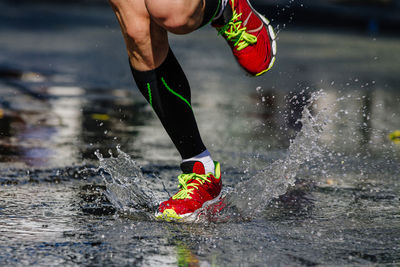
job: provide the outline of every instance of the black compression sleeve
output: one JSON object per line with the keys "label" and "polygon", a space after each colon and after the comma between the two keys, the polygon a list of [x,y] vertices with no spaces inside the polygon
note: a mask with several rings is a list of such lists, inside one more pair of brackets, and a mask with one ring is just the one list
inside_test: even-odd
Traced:
{"label": "black compression sleeve", "polygon": [[204,0],[205,2],[205,6],[203,20],[201,25],[199,26],[201,27],[210,23],[213,18],[215,17],[220,10],[221,8],[221,0]]}
{"label": "black compression sleeve", "polygon": [[201,139],[195,118],[192,110],[190,88],[188,81],[182,69],[174,55],[171,48],[164,62],[156,69],[148,71],[137,71],[131,66],[132,73],[138,88],[152,107],[184,160],[199,154],[206,149]]}

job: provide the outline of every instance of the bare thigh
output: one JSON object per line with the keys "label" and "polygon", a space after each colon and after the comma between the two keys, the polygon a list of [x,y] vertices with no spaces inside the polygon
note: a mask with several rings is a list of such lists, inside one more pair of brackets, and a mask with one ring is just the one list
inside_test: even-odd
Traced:
{"label": "bare thigh", "polygon": [[166,57],[169,48],[167,31],[156,23],[150,16],[145,5],[145,0],[109,0],[112,7],[120,24],[122,33],[124,37],[129,58],[131,63],[135,69],[143,71],[154,69],[162,63]]}

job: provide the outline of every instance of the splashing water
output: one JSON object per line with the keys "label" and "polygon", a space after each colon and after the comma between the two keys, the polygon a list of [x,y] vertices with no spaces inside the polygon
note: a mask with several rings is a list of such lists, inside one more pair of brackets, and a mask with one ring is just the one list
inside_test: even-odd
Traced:
{"label": "splashing water", "polygon": [[[302,164],[309,162],[321,156],[324,147],[318,143],[325,126],[329,120],[328,116],[330,112],[326,109],[313,116],[310,111],[310,107],[324,94],[321,90],[313,94],[302,112],[302,118],[298,120],[302,125],[302,129],[291,142],[286,157],[276,161],[238,185],[224,196],[221,201],[200,211],[197,221],[225,221],[251,219],[261,213],[271,200],[286,193],[289,186],[294,185],[297,172]],[[154,218],[153,214],[159,202],[152,192],[153,184],[147,182],[139,166],[125,153],[117,146],[117,157],[113,157],[105,158],[98,152],[95,153],[100,162],[99,169],[106,171],[102,175],[107,187],[106,195],[113,205],[121,211],[135,213],[144,213],[149,218]]]}
{"label": "splashing water", "polygon": [[106,196],[115,207],[121,211],[136,214],[138,213],[149,218],[159,201],[152,192],[150,183],[146,180],[140,168],[132,158],[121,150],[119,146],[117,146],[117,157],[114,158],[110,150],[110,157],[105,159],[99,151],[94,152],[100,162],[99,170],[105,170],[101,174],[106,184]]}
{"label": "splashing water", "polygon": [[[272,199],[276,198],[286,193],[289,187],[294,185],[297,172],[303,163],[309,162],[321,156],[323,148],[318,142],[325,125],[328,120],[328,112],[321,112],[313,116],[310,111],[310,107],[324,94],[321,90],[312,94],[307,106],[305,106],[302,112],[302,118],[297,122],[302,124],[302,129],[290,143],[286,158],[277,160],[264,169],[260,171],[247,180],[237,185],[231,193],[228,193],[222,201],[214,207],[208,208],[203,214],[207,220],[216,221],[251,219],[260,214]],[[221,211],[219,207],[224,207]]]}

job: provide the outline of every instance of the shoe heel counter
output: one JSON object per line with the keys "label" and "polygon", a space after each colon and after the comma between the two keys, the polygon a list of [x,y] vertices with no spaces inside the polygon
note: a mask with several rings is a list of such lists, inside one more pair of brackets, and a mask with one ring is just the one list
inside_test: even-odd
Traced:
{"label": "shoe heel counter", "polygon": [[214,177],[217,179],[220,179],[221,178],[221,174],[220,163],[216,161],[214,161],[215,168],[214,175],[215,173]]}

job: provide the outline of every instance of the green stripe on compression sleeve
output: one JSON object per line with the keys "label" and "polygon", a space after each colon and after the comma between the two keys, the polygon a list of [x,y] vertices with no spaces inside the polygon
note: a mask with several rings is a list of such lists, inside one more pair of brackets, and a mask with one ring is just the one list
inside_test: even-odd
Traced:
{"label": "green stripe on compression sleeve", "polygon": [[166,88],[173,94],[179,98],[183,101],[192,109],[191,104],[182,96],[174,91],[168,86],[163,77],[161,77],[161,80]]}
{"label": "green stripe on compression sleeve", "polygon": [[147,83],[148,94],[149,98],[149,102],[152,107],[152,99],[151,88],[149,83]]}

